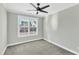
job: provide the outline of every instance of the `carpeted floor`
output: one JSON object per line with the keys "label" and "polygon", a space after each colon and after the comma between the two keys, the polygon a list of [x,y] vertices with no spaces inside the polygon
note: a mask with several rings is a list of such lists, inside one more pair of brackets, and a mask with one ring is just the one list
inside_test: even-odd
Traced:
{"label": "carpeted floor", "polygon": [[21,44],[14,46],[8,47],[6,51],[5,50],[5,55],[74,55],[74,54],[67,51],[52,44],[44,40],[39,40],[31,42],[30,42],[22,44]]}

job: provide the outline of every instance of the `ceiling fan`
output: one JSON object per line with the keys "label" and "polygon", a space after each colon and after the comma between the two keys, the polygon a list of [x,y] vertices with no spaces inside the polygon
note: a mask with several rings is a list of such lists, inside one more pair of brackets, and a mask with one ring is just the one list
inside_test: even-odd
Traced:
{"label": "ceiling fan", "polygon": [[37,10],[27,10],[30,11],[36,11],[36,15],[37,13],[38,15],[39,11],[44,13],[48,13],[49,12],[42,10],[49,7],[51,6],[49,5],[45,5],[47,6],[40,7],[40,3],[37,3],[37,8],[33,3],[29,3]]}

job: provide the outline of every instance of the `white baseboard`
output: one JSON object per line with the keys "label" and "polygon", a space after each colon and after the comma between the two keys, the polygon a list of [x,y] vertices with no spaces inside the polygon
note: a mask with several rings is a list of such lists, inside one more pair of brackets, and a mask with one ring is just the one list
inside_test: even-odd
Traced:
{"label": "white baseboard", "polygon": [[68,48],[58,44],[52,41],[45,38],[43,39],[55,45],[68,51],[77,55],[79,55],[79,53],[76,52]]}
{"label": "white baseboard", "polygon": [[7,48],[7,46],[6,46],[3,51],[2,54],[3,56]]}
{"label": "white baseboard", "polygon": [[16,43],[8,44],[7,47],[10,46],[12,46],[24,43],[33,41],[42,39],[44,38],[36,38],[38,39],[27,40],[29,41],[24,41]]}

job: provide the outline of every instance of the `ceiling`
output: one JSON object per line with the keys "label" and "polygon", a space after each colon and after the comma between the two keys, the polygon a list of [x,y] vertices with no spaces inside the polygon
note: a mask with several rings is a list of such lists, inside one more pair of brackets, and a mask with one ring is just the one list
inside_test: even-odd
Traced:
{"label": "ceiling", "polygon": [[[36,11],[27,11],[30,10],[35,10],[35,8],[31,5],[28,3],[5,3],[3,4],[4,6],[7,10],[7,11],[12,12],[24,13],[27,14],[36,15]],[[77,3],[42,3],[41,2],[40,7],[47,5],[49,5],[51,6],[47,8],[44,10],[49,12],[48,13],[44,13],[40,12],[39,13],[40,16],[44,16],[58,12],[64,9],[68,8],[72,6],[77,5]],[[34,5],[36,5],[37,6],[35,2]]]}

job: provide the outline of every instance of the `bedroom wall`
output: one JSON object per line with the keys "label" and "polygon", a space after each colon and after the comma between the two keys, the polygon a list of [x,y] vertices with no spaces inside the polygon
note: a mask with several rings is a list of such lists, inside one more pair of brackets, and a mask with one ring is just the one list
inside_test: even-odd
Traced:
{"label": "bedroom wall", "polygon": [[47,40],[53,43],[55,43],[59,46],[64,47],[62,48],[66,48],[71,51],[77,54],[79,54],[79,5],[74,6],[72,7],[59,12],[52,15],[50,15],[46,18],[45,23],[46,28],[45,26],[45,31],[46,33],[44,35]]}
{"label": "bedroom wall", "polygon": [[7,42],[7,13],[5,9],[1,3],[0,5],[0,55],[3,54],[6,48]]}
{"label": "bedroom wall", "polygon": [[[18,24],[17,19],[18,21],[17,16],[19,15],[23,15],[21,14],[20,14],[8,12],[7,14],[8,18],[8,45],[12,45],[25,42],[33,40],[31,41],[36,40],[43,38],[43,18],[40,18],[39,16],[38,25],[38,35],[33,36],[21,37],[19,39],[17,32],[18,27],[17,29],[17,22]],[[33,16],[32,16],[30,17],[35,17]],[[26,16],[27,16],[27,15],[26,14]],[[38,18],[38,17],[37,16],[37,18]]]}

